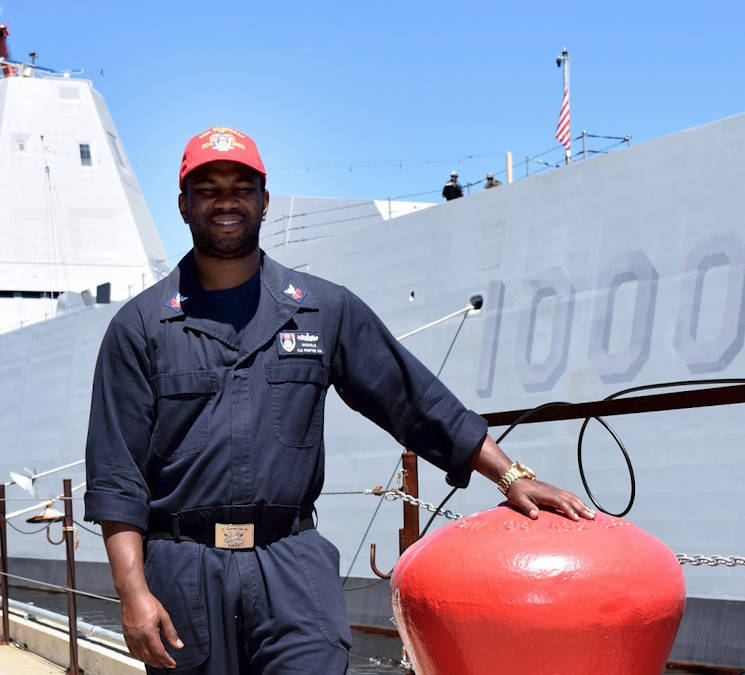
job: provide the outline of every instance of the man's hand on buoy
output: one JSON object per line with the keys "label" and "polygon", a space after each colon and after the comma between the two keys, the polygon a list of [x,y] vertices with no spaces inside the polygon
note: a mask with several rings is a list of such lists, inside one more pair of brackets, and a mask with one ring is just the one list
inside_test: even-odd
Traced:
{"label": "man's hand on buoy", "polygon": [[595,511],[586,505],[578,496],[541,481],[519,478],[510,485],[506,495],[509,503],[532,519],[536,519],[540,516],[538,506],[547,506],[559,511],[575,521],[581,518],[590,519],[595,519]]}
{"label": "man's hand on buoy", "polygon": [[[594,519],[596,512],[577,496],[567,491],[561,490],[550,484],[537,480],[526,478],[517,478],[507,486],[506,495],[509,503],[532,519],[539,518],[539,506],[546,506],[562,512],[571,520]],[[481,446],[473,455],[470,463],[473,468],[499,486],[501,477],[514,465],[512,461],[487,434]]]}

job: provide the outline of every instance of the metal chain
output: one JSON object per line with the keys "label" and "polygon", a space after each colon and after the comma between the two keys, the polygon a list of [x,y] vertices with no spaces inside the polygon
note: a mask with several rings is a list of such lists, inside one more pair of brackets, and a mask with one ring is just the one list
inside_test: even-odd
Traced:
{"label": "metal chain", "polygon": [[367,662],[374,666],[390,668],[397,668],[409,673],[413,673],[413,664],[407,660],[402,658],[400,661],[393,659],[383,659],[377,656],[372,657],[367,657]]}
{"label": "metal chain", "polygon": [[681,565],[688,564],[695,566],[700,566],[705,565],[712,567],[723,565],[729,567],[733,567],[739,565],[745,566],[745,556],[725,556],[717,555],[707,556],[700,554],[689,555],[684,553],[676,555]]}
{"label": "metal chain", "polygon": [[[681,565],[688,564],[695,566],[701,566],[705,565],[710,567],[723,566],[730,567],[745,566],[745,556],[724,556],[716,554],[709,556],[701,554],[690,554],[681,553],[676,556]],[[385,500],[392,501],[400,499],[416,506],[431,513],[435,513],[437,509],[433,504],[409,495],[399,489],[387,490],[383,495]],[[448,510],[442,510],[437,514],[451,520],[456,520],[462,518],[462,514]],[[372,494],[381,494],[380,487],[365,492]]]}
{"label": "metal chain", "polygon": [[[394,501],[400,499],[432,513],[437,513],[437,507],[430,503],[409,495],[398,489],[385,492],[384,499],[390,501]],[[451,520],[456,520],[462,518],[462,514],[445,509],[437,514]]]}

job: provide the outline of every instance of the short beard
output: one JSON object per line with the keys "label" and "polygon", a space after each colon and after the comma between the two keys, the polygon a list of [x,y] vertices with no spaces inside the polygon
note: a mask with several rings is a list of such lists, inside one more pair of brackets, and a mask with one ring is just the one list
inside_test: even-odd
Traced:
{"label": "short beard", "polygon": [[193,244],[196,250],[203,256],[224,260],[236,259],[246,257],[255,252],[259,246],[259,227],[253,232],[247,233],[242,237],[228,241],[214,239],[209,230],[197,229],[192,229]]}

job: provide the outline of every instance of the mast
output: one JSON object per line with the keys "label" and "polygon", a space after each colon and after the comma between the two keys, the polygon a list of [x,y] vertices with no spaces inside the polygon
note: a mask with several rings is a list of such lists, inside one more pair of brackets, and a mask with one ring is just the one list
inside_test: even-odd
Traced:
{"label": "mast", "polygon": [[570,118],[569,96],[570,84],[570,58],[566,47],[564,47],[561,53],[556,59],[557,67],[563,67],[563,97],[561,110],[556,134],[556,138],[565,146],[565,158],[566,164],[572,164],[571,147]]}

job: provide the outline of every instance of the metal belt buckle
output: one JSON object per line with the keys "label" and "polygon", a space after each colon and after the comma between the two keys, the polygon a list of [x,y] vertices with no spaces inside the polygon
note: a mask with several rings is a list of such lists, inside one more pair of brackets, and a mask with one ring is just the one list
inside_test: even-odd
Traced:
{"label": "metal belt buckle", "polygon": [[215,547],[222,549],[233,549],[254,548],[254,524],[229,524],[215,523]]}

